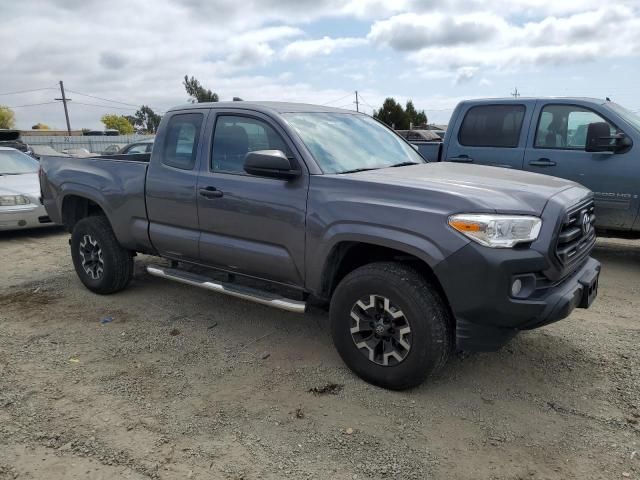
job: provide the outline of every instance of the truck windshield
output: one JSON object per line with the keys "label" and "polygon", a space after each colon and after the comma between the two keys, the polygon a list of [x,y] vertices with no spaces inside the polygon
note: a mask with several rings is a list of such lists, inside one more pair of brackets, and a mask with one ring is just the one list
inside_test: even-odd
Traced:
{"label": "truck windshield", "polygon": [[640,131],[640,117],[638,114],[631,111],[615,103],[611,102],[607,102],[605,105],[616,113],[635,128],[636,130]]}
{"label": "truck windshield", "polygon": [[16,175],[30,173],[36,173],[39,167],[39,163],[31,157],[16,150],[9,149],[7,150],[0,150],[0,175]]}
{"label": "truck windshield", "polygon": [[344,173],[412,164],[425,163],[424,159],[407,143],[387,128],[368,116],[348,113],[288,113],[283,116],[301,138],[324,173]]}

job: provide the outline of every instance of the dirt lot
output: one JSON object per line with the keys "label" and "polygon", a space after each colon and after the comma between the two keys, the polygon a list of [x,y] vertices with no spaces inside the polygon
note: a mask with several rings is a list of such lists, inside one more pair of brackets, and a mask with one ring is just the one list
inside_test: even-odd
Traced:
{"label": "dirt lot", "polygon": [[[600,296],[590,311],[578,310],[566,321],[521,335],[499,353],[456,356],[437,380],[409,392],[389,392],[363,383],[345,368],[331,345],[326,316],[317,311],[302,317],[147,276],[140,267],[154,259],[138,256],[136,278],[127,291],[103,298],[83,289],[69,263],[67,235],[59,231],[0,233],[0,479],[25,478],[70,479],[153,478],[306,479],[422,478],[497,479],[640,478],[640,298],[640,242],[601,240],[595,254],[603,263]],[[321,395],[309,390],[336,383],[336,387]],[[101,324],[108,315],[114,321]]]}

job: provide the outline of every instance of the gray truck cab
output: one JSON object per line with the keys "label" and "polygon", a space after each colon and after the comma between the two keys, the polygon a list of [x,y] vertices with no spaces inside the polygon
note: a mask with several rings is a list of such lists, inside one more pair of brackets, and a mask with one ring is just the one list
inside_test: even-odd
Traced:
{"label": "gray truck cab", "polygon": [[[446,137],[438,157],[443,161],[495,166],[518,169],[560,177],[580,183],[595,192],[596,224],[598,229],[622,232],[640,232],[640,220],[638,216],[640,205],[640,117],[611,101],[587,98],[551,98],[545,99],[513,98],[462,101],[454,110]],[[434,160],[434,149],[426,154]]]}

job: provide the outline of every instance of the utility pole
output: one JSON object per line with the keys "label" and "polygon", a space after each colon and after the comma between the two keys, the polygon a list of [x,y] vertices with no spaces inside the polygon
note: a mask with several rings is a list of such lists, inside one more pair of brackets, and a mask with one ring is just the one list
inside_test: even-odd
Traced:
{"label": "utility pole", "polygon": [[65,115],[68,134],[70,137],[71,135],[71,131],[68,111],[67,104],[67,102],[71,101],[71,99],[67,99],[65,95],[63,81],[60,81],[61,98],[55,98],[55,100],[60,101],[62,101],[64,108]]}
{"label": "utility pole", "polygon": [[520,94],[517,88],[518,87],[515,87],[514,92],[511,93],[512,96],[517,99],[519,96],[520,98]]}
{"label": "utility pole", "polygon": [[356,89],[355,94],[355,99],[356,109],[358,113],[359,111],[359,103],[358,96],[358,92]]}

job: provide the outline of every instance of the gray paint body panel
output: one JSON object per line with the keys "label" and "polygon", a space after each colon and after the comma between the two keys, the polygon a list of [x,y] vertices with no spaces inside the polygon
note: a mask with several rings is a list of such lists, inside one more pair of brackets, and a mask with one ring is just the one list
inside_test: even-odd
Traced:
{"label": "gray paint body panel", "polygon": [[[469,243],[468,239],[447,226],[448,216],[461,212],[495,212],[540,215],[551,198],[576,187],[573,182],[529,173],[493,168],[442,163],[434,163],[339,175],[319,175],[320,170],[304,145],[279,113],[291,111],[340,111],[332,108],[272,103],[235,103],[198,104],[171,110],[163,119],[148,169],[146,163],[96,159],[49,158],[43,161],[45,201],[53,219],[59,218],[63,197],[69,193],[84,194],[104,208],[120,242],[133,250],[154,250],[164,256],[222,268],[297,287],[315,294],[321,294],[322,277],[330,252],[341,242],[364,242],[396,249],[415,256],[434,267]],[[269,122],[288,142],[304,174],[295,180],[288,181],[219,173],[209,171],[212,138],[216,112],[244,112]],[[205,116],[200,138],[196,169],[189,171],[179,170],[163,165],[161,159],[164,128],[172,115],[201,111]],[[198,188],[209,184],[223,191],[224,197],[205,201],[197,195]],[[588,194],[584,188],[578,188],[579,196]]]}

